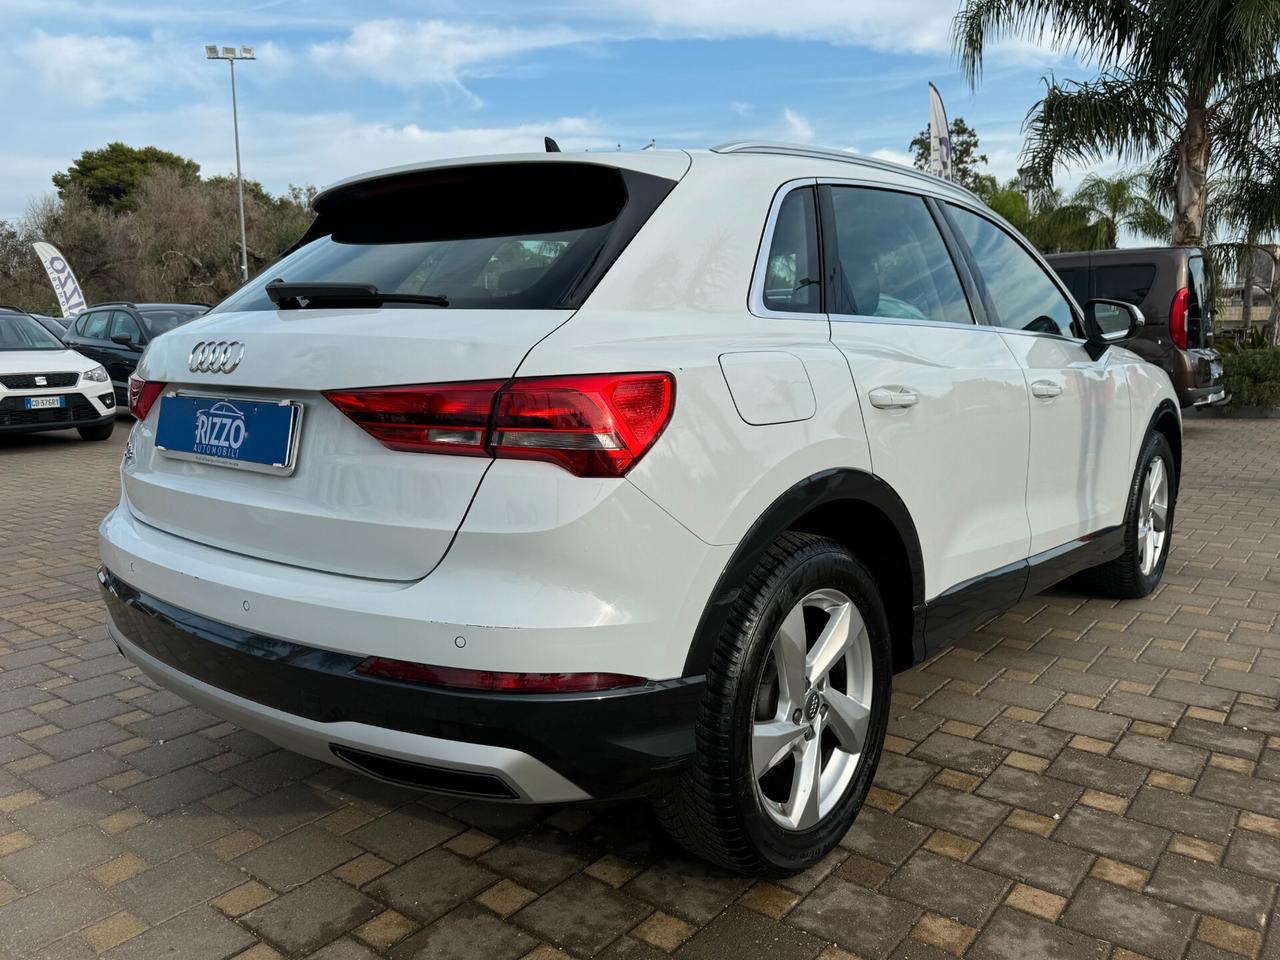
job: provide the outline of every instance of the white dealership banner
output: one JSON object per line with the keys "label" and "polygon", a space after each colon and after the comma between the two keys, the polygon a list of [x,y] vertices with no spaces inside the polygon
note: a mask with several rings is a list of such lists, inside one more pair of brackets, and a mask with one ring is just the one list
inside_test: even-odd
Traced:
{"label": "white dealership banner", "polygon": [[36,241],[33,246],[44,267],[57,296],[63,317],[70,318],[86,309],[86,302],[78,282],[69,264],[57,248],[50,244]]}
{"label": "white dealership banner", "polygon": [[952,180],[952,147],[948,120],[941,96],[933,84],[929,82],[930,115],[929,129],[930,150],[928,168],[928,172],[948,180]]}

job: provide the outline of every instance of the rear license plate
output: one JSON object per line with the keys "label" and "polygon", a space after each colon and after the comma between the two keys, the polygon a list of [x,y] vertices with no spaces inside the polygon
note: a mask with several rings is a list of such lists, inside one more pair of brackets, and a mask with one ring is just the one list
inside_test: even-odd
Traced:
{"label": "rear license plate", "polygon": [[162,397],[156,434],[156,446],[164,456],[253,471],[288,475],[294,471],[302,410],[301,404],[289,401],[259,401],[174,394]]}
{"label": "rear license plate", "polygon": [[66,405],[64,396],[54,396],[52,397],[29,397],[25,399],[25,409],[31,410],[63,408]]}

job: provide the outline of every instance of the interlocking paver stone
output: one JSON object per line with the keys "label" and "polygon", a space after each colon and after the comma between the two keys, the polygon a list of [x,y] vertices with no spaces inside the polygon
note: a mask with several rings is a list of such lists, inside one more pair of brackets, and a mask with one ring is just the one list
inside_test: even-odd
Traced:
{"label": "interlocking paver stone", "polygon": [[112,892],[129,911],[151,923],[157,923],[207,901],[242,883],[245,879],[241,871],[202,850],[189,852],[152,868],[112,888]]}
{"label": "interlocking paver stone", "polygon": [[1062,896],[1069,896],[1087,873],[1094,858],[1091,854],[1068,845],[1045,839],[1024,831],[1001,826],[969,861],[973,865],[1052,892]]}
{"label": "interlocking paver stone", "polygon": [[945,829],[976,840],[984,840],[1005,817],[1009,809],[1006,805],[946,788],[931,786],[922,790],[898,812],[903,817],[924,824]]}
{"label": "interlocking paver stone", "polygon": [[909,932],[920,914],[919,908],[865,889],[853,883],[833,877],[820,884],[788,917],[791,922],[812,933],[870,960],[883,960]]}
{"label": "interlocking paver stone", "polygon": [[939,914],[957,919],[972,926],[979,926],[999,905],[1003,895],[1010,885],[1006,878],[922,849],[916,853],[880,888],[882,893],[911,902]]}
{"label": "interlocking paver stone", "polygon": [[1170,831],[1155,827],[1106,812],[1082,806],[1076,806],[1053,834],[1056,841],[1067,843],[1118,860],[1149,868],[1154,866],[1170,836]]}
{"label": "interlocking paver stone", "polygon": [[1198,860],[1170,853],[1162,857],[1145,891],[1203,913],[1213,914],[1238,925],[1258,929],[1263,928],[1274,899],[1275,888],[1266,881]]}
{"label": "interlocking paver stone", "polygon": [[1017,910],[1002,908],[994,916],[975,943],[969,954],[973,960],[1105,960],[1110,950],[1105,942],[1049,923]]}
{"label": "interlocking paver stone", "polygon": [[1081,795],[1083,788],[1071,783],[1039,775],[1008,766],[1001,766],[977,790],[978,795],[1032,811],[1047,816],[1063,816]]}
{"label": "interlocking paver stone", "polygon": [[1071,782],[1105,792],[1125,796],[1134,796],[1145,781],[1148,772],[1146,768],[1109,757],[1067,747],[1056,757],[1046,772],[1048,776]]}
{"label": "interlocking paver stone", "polygon": [[1062,922],[1067,927],[1123,946],[1159,960],[1178,960],[1194,929],[1195,916],[1192,912],[1123,888],[1087,878],[1064,915]]}
{"label": "interlocking paver stone", "polygon": [[1126,812],[1127,817],[1217,843],[1225,843],[1230,835],[1236,819],[1236,812],[1227,806],[1159,788],[1144,786]]}
{"label": "interlocking paver stone", "polygon": [[579,955],[592,956],[651,912],[652,908],[641,900],[593,879],[579,875],[569,879],[516,914],[513,919],[516,924],[549,942]]}
{"label": "interlocking paver stone", "polygon": [[343,883],[330,877],[320,877],[243,916],[240,921],[251,930],[294,955],[304,954],[319,948],[378,914],[382,910],[375,901]]}

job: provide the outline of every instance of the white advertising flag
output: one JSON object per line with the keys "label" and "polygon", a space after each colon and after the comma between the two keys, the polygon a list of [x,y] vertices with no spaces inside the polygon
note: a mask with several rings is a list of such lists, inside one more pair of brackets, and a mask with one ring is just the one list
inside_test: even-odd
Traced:
{"label": "white advertising flag", "polygon": [[948,121],[941,97],[936,87],[929,82],[930,112],[929,128],[930,150],[928,172],[947,180],[952,180],[952,148]]}
{"label": "white advertising flag", "polygon": [[70,318],[85,310],[86,303],[79,284],[70,266],[56,247],[44,242],[35,242],[33,246],[45,269],[58,299],[63,317]]}

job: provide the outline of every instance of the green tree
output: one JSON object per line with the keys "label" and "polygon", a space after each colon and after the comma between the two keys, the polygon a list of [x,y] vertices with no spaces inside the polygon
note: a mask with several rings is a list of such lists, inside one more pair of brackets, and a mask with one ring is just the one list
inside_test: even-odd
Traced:
{"label": "green tree", "polygon": [[1071,197],[1070,204],[1078,209],[1078,216],[1084,220],[1081,249],[1115,249],[1120,231],[1125,230],[1143,237],[1161,242],[1168,242],[1171,227],[1169,218],[1163,214],[1149,193],[1147,173],[1122,173],[1109,177],[1093,174],[1089,175]]}
{"label": "green tree", "polygon": [[194,161],[153,146],[134,148],[119,141],[97,150],[87,150],[65,171],[53,174],[52,180],[64,200],[73,187],[82,192],[92,204],[118,212],[136,209],[135,195],[143,179],[157,169],[172,169],[185,181],[193,182],[199,178],[199,165]]}
{"label": "green tree", "polygon": [[[967,125],[961,116],[950,121],[953,180],[972,190],[981,175],[977,167],[988,163],[988,156],[979,153],[979,139],[975,130]],[[929,130],[927,126],[911,142],[909,146],[914,155],[913,165],[918,169],[924,170],[928,168],[930,149]]]}
{"label": "green tree", "polygon": [[1211,171],[1237,175],[1258,132],[1275,130],[1280,121],[1280,4],[1272,0],[964,0],[954,25],[954,42],[964,70],[973,85],[979,81],[986,44],[1007,36],[1050,41],[1056,49],[1068,51],[1099,72],[1088,81],[1045,79],[1046,94],[1027,114],[1027,153],[1034,168],[1046,176],[1060,162],[1095,161],[1111,153],[1133,160],[1163,160],[1173,212],[1172,241],[1179,246],[1202,243]]}

